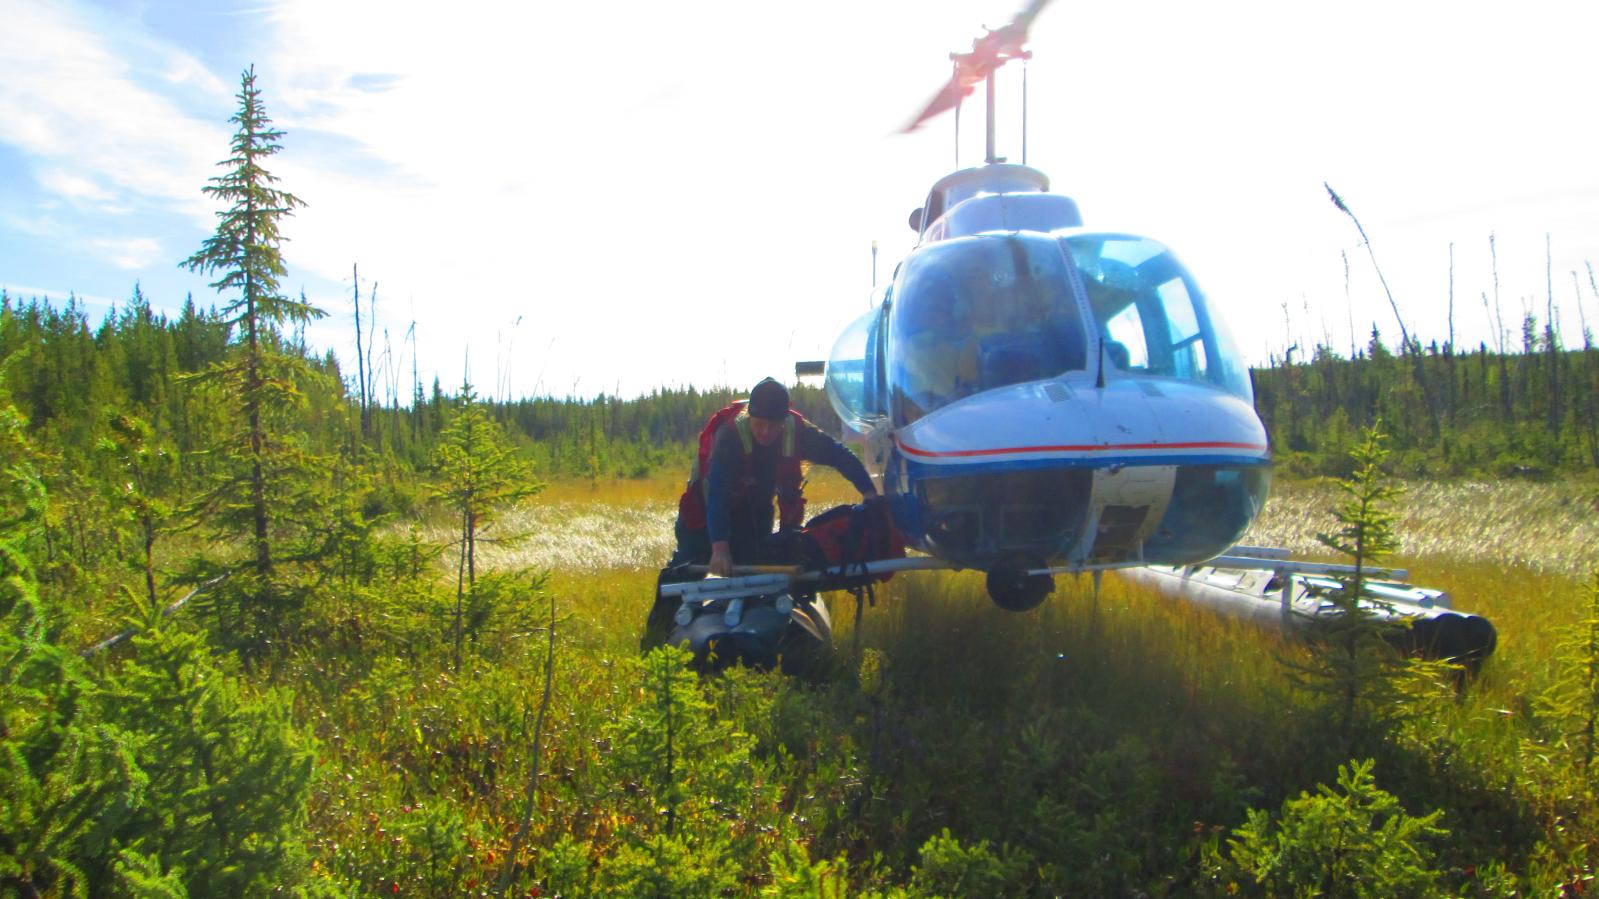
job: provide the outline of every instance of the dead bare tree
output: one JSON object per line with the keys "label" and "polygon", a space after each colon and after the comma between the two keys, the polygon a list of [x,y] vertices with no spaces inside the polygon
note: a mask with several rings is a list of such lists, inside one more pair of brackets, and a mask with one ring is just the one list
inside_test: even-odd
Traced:
{"label": "dead bare tree", "polygon": [[352,276],[356,340],[356,359],[358,371],[358,403],[360,431],[363,438],[367,437],[369,420],[367,408],[367,380],[363,349],[358,264],[352,264]]}
{"label": "dead bare tree", "polygon": [[1324,186],[1336,207],[1350,218],[1354,224],[1366,249],[1395,317],[1401,333],[1402,353],[1410,359],[1414,379],[1422,395],[1422,405],[1429,427],[1429,434],[1436,436],[1438,432],[1437,412],[1425,374],[1419,343],[1413,340],[1403,320],[1402,315],[1376,259],[1372,244],[1358,218],[1334,189],[1324,181]]}
{"label": "dead bare tree", "polygon": [[1549,434],[1558,437],[1562,415],[1562,404],[1559,375],[1559,338],[1556,326],[1552,278],[1552,258],[1551,235],[1546,231],[1546,286],[1547,296],[1545,330],[1545,348],[1548,356],[1547,393],[1548,407],[1546,425]]}
{"label": "dead bare tree", "polygon": [[1498,338],[1498,349],[1499,389],[1502,421],[1508,424],[1514,422],[1514,412],[1511,401],[1511,388],[1507,354],[1508,333],[1503,325],[1502,308],[1500,300],[1500,283],[1497,267],[1496,235],[1490,231],[1489,240],[1494,296],[1494,309]]}

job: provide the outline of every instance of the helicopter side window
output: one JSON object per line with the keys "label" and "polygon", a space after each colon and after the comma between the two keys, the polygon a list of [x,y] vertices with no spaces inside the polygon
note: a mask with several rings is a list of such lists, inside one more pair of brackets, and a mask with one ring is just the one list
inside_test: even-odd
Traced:
{"label": "helicopter side window", "polygon": [[1191,379],[1205,379],[1208,371],[1202,332],[1198,323],[1193,302],[1182,279],[1172,278],[1155,289],[1169,328],[1171,352],[1170,372],[1175,376]]}

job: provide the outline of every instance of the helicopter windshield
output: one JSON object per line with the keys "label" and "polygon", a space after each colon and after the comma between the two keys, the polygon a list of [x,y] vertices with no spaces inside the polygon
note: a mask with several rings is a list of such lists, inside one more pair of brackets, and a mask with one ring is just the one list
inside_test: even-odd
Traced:
{"label": "helicopter windshield", "polygon": [[1086,342],[1083,315],[1067,259],[1056,240],[1038,233],[964,237],[924,247],[906,262],[895,287],[888,346],[895,417],[903,425],[962,398],[988,389],[1051,377],[1085,366]]}
{"label": "helicopter windshield", "polygon": [[1195,281],[1167,247],[1155,241],[1130,235],[1094,233],[1080,233],[1061,238],[1076,265],[1109,360],[1125,372],[1209,382],[1252,403],[1252,390],[1246,368],[1222,322],[1212,315]]}

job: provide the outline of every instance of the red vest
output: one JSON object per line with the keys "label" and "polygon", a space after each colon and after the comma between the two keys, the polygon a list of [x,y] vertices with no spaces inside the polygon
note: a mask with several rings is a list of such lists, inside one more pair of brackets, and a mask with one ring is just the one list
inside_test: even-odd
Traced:
{"label": "red vest", "polygon": [[[740,400],[714,413],[701,431],[697,456],[686,487],[679,501],[679,520],[686,528],[698,530],[707,527],[708,476],[709,458],[718,432],[724,424],[731,422],[738,436],[742,452],[740,471],[733,488],[732,501],[736,503],[745,498],[754,479],[754,439],[748,416],[744,411],[748,401]],[[801,461],[797,453],[797,434],[805,420],[799,412],[790,409],[782,425],[781,454],[777,468],[776,487],[780,528],[799,528],[803,523],[805,500],[803,495]]]}

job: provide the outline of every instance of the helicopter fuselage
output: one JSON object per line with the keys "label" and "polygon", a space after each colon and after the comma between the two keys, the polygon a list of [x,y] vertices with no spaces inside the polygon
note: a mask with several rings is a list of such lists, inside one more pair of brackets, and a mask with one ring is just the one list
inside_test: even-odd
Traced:
{"label": "helicopter fuselage", "polygon": [[964,568],[1178,564],[1207,560],[1233,545],[1266,501],[1271,458],[1264,429],[1254,411],[1247,367],[1192,277],[1165,246],[1143,237],[1085,229],[1071,199],[1050,193],[1043,173],[1023,166],[990,164],[941,179],[912,221],[922,237],[874,308],[841,336],[827,365],[827,390],[842,419],[863,438],[865,462],[893,503],[899,527],[916,547]]}

